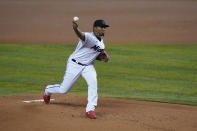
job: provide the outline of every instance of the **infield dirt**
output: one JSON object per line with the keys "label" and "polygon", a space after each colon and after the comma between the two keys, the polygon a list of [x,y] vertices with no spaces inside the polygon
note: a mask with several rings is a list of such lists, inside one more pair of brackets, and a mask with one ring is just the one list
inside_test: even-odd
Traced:
{"label": "infield dirt", "polygon": [[130,100],[123,100],[107,98],[100,98],[98,104],[98,108],[96,109],[97,119],[93,120],[86,118],[85,113],[85,109],[87,101],[86,97],[82,96],[64,95],[54,95],[55,101],[51,102],[51,104],[37,103],[24,103],[23,100],[41,99],[43,95],[34,95],[18,96],[0,97],[0,131],[44,131],[42,130],[50,131],[106,131],[149,131],[196,131],[197,127],[197,106],[192,106],[182,105],[162,103],[150,102],[136,101]]}

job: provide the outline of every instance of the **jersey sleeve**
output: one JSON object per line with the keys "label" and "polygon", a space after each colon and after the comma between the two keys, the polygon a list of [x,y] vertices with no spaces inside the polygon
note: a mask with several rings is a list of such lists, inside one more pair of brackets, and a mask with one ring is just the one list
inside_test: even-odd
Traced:
{"label": "jersey sleeve", "polygon": [[89,43],[91,41],[91,37],[89,33],[87,32],[83,33],[85,34],[85,43]]}
{"label": "jersey sleeve", "polygon": [[93,46],[97,45],[97,40],[95,40],[95,36],[94,38],[92,34],[93,33],[87,32],[85,34],[85,43],[91,46]]}

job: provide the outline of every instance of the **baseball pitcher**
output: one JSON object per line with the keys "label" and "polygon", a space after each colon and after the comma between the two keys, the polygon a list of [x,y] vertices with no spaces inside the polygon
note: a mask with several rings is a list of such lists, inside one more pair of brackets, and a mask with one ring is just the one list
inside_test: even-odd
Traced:
{"label": "baseball pitcher", "polygon": [[50,98],[52,94],[60,94],[67,93],[72,87],[78,78],[81,76],[86,80],[88,87],[88,102],[86,108],[86,115],[87,117],[92,119],[96,119],[95,108],[97,105],[98,96],[97,91],[97,76],[96,71],[94,67],[94,60],[99,60],[104,62],[108,62],[109,61],[109,57],[105,50],[104,51],[105,45],[104,47],[103,39],[106,29],[106,28],[110,26],[106,24],[104,20],[96,20],[93,25],[93,32],[81,32],[79,28],[78,29],[78,24],[77,20],[74,19],[72,23],[73,29],[79,39],[78,45],[77,46],[75,50],[69,57],[67,62],[67,66],[63,80],[61,84],[50,85],[46,85],[45,87],[45,91],[43,97],[44,101],[46,104],[50,102]]}

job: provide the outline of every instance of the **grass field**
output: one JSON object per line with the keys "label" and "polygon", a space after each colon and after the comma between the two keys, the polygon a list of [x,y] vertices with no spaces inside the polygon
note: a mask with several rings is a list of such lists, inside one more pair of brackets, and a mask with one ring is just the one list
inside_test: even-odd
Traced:
{"label": "grass field", "polygon": [[[156,101],[182,104],[197,105],[197,45],[106,45],[106,51],[111,55],[111,60],[109,63],[95,62],[95,66],[97,71],[99,88],[98,92],[100,97],[112,97],[117,98],[141,100]],[[0,44],[0,96],[28,94],[42,93],[45,84],[48,83],[52,84],[61,83],[64,73],[68,56],[72,53],[76,45],[36,45]],[[87,95],[87,86],[84,80],[80,78],[68,94]]]}

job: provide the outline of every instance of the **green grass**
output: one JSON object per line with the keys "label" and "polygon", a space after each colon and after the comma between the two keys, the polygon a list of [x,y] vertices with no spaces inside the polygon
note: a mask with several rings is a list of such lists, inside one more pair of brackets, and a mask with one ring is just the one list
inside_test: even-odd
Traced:
{"label": "green grass", "polygon": [[[127,99],[141,100],[165,102],[182,104],[197,105],[197,45],[106,45],[106,49],[111,57],[110,63],[96,62],[95,65],[97,71],[99,88],[98,92],[100,97],[109,97]],[[15,95],[27,94],[42,93],[45,83],[55,84],[57,83],[61,83],[64,73],[68,56],[74,51],[76,45],[32,45],[0,44],[0,96]],[[80,78],[69,93],[72,94],[83,95],[87,95],[87,86],[85,80]]]}

